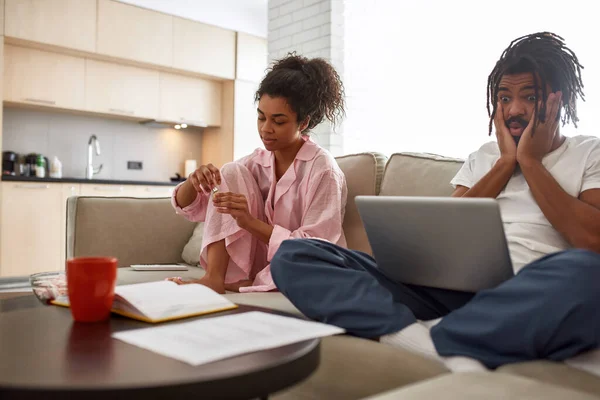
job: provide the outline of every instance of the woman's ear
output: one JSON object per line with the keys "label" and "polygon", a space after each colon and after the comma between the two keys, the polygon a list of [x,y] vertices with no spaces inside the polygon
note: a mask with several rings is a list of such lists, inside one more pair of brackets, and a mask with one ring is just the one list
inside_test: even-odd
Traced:
{"label": "woman's ear", "polygon": [[299,129],[298,127],[300,133],[304,132],[304,130],[306,130],[309,124],[310,120],[310,116],[307,116],[303,122],[299,125]]}

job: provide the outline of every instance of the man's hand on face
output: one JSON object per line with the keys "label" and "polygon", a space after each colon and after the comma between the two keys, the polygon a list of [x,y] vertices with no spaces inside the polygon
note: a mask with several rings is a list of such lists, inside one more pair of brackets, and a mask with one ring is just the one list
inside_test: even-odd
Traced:
{"label": "man's hand on face", "polygon": [[494,119],[495,130],[499,147],[501,154],[501,158],[509,162],[516,164],[517,156],[517,146],[504,120],[504,112],[502,104],[499,100],[496,109],[496,113]]}
{"label": "man's hand on face", "polygon": [[558,128],[558,121],[557,116],[562,105],[562,93],[558,91],[555,93],[550,93],[547,98],[545,119],[537,117],[537,127],[534,127],[534,118],[531,118],[527,126],[522,135],[517,148],[517,161],[521,164],[528,161],[541,161],[545,155],[551,151]]}

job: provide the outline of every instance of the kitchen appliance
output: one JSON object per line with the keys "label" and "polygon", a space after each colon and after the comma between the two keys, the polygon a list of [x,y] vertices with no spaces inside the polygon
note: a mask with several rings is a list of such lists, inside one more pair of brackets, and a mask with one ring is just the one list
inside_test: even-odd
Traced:
{"label": "kitchen appliance", "polygon": [[2,154],[2,174],[5,175],[12,175],[12,176],[16,175],[18,158],[18,154],[14,152],[10,151],[4,151]]}
{"label": "kitchen appliance", "polygon": [[[36,177],[37,160],[40,154],[36,153],[30,153],[25,156],[25,161],[23,175],[31,177]],[[44,176],[47,177],[49,176],[49,161],[47,157],[43,157],[45,161],[45,171]]]}

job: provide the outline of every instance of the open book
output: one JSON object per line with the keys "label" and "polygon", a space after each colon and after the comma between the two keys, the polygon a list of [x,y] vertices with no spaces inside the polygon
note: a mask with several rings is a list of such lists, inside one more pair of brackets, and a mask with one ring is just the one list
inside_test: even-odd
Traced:
{"label": "open book", "polygon": [[[238,306],[206,286],[195,284],[179,285],[170,281],[153,282],[118,286],[115,289],[115,297],[113,303],[112,312],[127,317],[150,323],[157,323],[233,309]],[[68,307],[69,303],[68,297],[64,296],[51,301],[52,304]]]}

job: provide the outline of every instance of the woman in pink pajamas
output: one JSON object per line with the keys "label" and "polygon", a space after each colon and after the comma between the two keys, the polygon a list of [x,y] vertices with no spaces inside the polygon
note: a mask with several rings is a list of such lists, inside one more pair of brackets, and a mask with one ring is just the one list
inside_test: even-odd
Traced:
{"label": "woman in pink pajamas", "polygon": [[264,146],[251,154],[218,169],[211,164],[202,165],[177,187],[173,194],[172,203],[177,212],[192,221],[205,221],[200,263],[207,273],[200,280],[182,282],[179,278],[170,278],[177,283],[201,283],[222,294],[227,290],[244,292],[276,290],[268,264],[283,240],[298,238],[319,238],[342,246],[346,244],[342,226],[347,194],[346,181],[333,156],[310,139],[309,132],[326,118],[334,125],[344,116],[344,92],[342,83],[335,69],[323,59],[309,59],[293,54],[275,63],[262,81],[256,94],[258,131]]}

